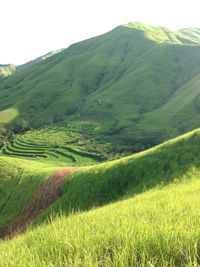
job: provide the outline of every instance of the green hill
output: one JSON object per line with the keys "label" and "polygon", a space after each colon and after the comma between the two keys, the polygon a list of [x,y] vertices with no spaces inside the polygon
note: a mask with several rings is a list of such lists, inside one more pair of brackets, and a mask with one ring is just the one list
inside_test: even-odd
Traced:
{"label": "green hill", "polygon": [[0,157],[0,194],[0,229],[6,224],[12,221],[19,213],[28,201],[29,201],[30,197],[44,178],[49,174],[59,168],[49,164],[36,163],[32,161],[12,158],[10,157]]}
{"label": "green hill", "polygon": [[[154,145],[169,138],[198,127],[200,122],[198,101],[199,95],[198,78],[200,74],[200,31],[196,29],[186,29],[176,32],[160,27],[151,26],[139,23],[130,23],[122,25],[107,33],[72,45],[68,48],[37,63],[27,65],[13,75],[3,79],[0,84],[0,110],[5,114],[15,109],[17,116],[13,116],[13,120],[24,120],[29,122],[30,126],[36,128],[53,123],[54,124],[73,121],[89,122],[95,125],[97,135],[106,137],[108,141],[118,145],[120,151],[137,151]],[[10,118],[7,123],[12,124]]]}
{"label": "green hill", "polygon": [[[154,266],[198,266],[199,256],[199,211],[199,189],[200,185],[199,178],[200,154],[199,150],[200,140],[200,130],[196,130],[180,137],[148,150],[128,157],[91,167],[85,167],[67,176],[62,185],[62,195],[40,219],[37,224],[32,226],[23,236],[16,237],[9,241],[0,241],[0,261],[3,266],[25,266],[29,265],[36,266],[61,266],[65,265],[78,266],[146,266],[150,264]],[[44,179],[44,174],[54,170],[54,165],[39,166],[24,159],[21,163],[21,169],[27,170],[23,180],[27,183],[24,187],[24,195],[26,192],[26,200],[21,201],[19,194],[22,190],[23,183],[10,194],[18,207],[22,207],[30,198],[31,193],[39,186],[39,180]],[[14,181],[12,171],[17,168],[6,168],[6,162],[10,166],[18,165],[15,159],[1,157],[0,162],[5,168],[1,168],[5,178],[0,183],[2,192],[6,192],[5,188],[9,188],[9,182]],[[28,177],[33,172],[36,178],[38,169],[43,175],[38,177],[32,187]],[[12,201],[8,202],[6,207],[7,215],[13,212]],[[5,218],[6,211],[1,213],[1,218]],[[50,215],[51,219],[43,221]],[[17,216],[16,210],[12,217]],[[112,203],[103,207],[98,207],[110,203]]]}

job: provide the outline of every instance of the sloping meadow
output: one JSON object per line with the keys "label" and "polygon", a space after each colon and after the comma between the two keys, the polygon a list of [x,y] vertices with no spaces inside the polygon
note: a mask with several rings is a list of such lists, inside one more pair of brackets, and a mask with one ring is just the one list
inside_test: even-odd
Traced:
{"label": "sloping meadow", "polygon": [[0,261],[2,265],[6,267],[19,266],[33,266],[37,267],[52,266],[58,267],[63,266],[103,266],[155,266],[159,267],[163,266],[199,266],[199,246],[200,236],[199,223],[200,217],[199,213],[200,189],[199,171],[193,168],[186,173],[182,178],[186,178],[180,184],[178,182],[161,189],[154,189],[130,199],[121,201],[104,207],[80,214],[76,213],[66,217],[62,215],[47,224],[28,231],[25,235],[17,237],[10,241],[0,242]]}
{"label": "sloping meadow", "polygon": [[6,241],[0,241],[0,263],[4,266],[110,266],[199,266],[199,205],[200,173],[199,169],[200,161],[199,147],[200,143],[200,131],[197,130],[187,134],[156,147],[129,157],[90,167],[85,167],[67,176],[62,187],[62,195],[25,234]]}

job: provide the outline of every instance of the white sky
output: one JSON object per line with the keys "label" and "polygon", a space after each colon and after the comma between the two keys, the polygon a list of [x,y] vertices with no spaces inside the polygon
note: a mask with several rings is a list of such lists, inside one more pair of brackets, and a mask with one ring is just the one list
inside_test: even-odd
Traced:
{"label": "white sky", "polygon": [[133,21],[139,21],[155,25],[159,25],[174,29],[178,29],[188,27],[200,27],[200,0],[105,0],[0,0],[0,23],[1,27],[0,34],[0,63],[5,64],[12,63],[17,64],[21,64],[47,53],[52,50],[66,47],[72,43],[95,36],[110,30],[118,25]]}

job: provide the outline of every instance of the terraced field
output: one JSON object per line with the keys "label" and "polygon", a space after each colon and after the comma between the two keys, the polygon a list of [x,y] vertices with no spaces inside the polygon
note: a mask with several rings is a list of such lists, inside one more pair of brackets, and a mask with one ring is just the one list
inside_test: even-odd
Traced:
{"label": "terraced field", "polygon": [[81,149],[77,142],[82,138],[80,133],[69,131],[59,128],[48,128],[48,131],[43,129],[29,132],[23,135],[19,135],[10,143],[6,143],[2,149],[1,154],[15,157],[28,158],[45,162],[47,161],[63,165],[82,165],[93,164],[103,160],[103,155],[87,151],[84,147],[84,145]]}

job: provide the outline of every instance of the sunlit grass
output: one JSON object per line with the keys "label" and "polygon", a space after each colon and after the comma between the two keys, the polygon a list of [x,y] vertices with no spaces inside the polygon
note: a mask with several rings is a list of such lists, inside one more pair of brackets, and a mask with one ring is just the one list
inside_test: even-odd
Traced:
{"label": "sunlit grass", "polygon": [[0,112],[0,126],[6,124],[7,124],[13,121],[19,114],[18,110],[15,108],[11,108],[4,110]]}
{"label": "sunlit grass", "polygon": [[2,77],[6,77],[13,74],[16,70],[16,66],[11,64],[12,65],[0,65],[0,78]]}
{"label": "sunlit grass", "polygon": [[[78,170],[67,176],[62,186],[62,196],[28,229],[27,233],[10,240],[0,242],[0,263],[4,266],[32,266],[36,267],[50,266],[54,267],[67,266],[77,267],[88,266],[130,267],[134,266],[177,267],[199,267],[200,217],[199,209],[200,193],[200,130],[196,130],[146,151],[121,159]],[[45,179],[44,174],[49,172],[50,168],[44,169],[45,164],[41,163],[37,172],[37,164],[26,161],[21,161],[22,167],[27,169],[21,177],[21,185],[17,187],[13,184],[17,173],[19,161],[13,162],[11,158],[2,158],[1,183],[4,194],[8,191],[11,196],[3,214],[4,223],[17,215],[16,210],[16,205],[19,211],[28,200],[31,194],[38,186],[39,182]],[[20,199],[21,191],[25,197]],[[13,167],[8,169],[8,165]]]}
{"label": "sunlit grass", "polygon": [[45,179],[53,172],[58,169],[58,165],[57,167],[48,163],[44,164],[39,162],[35,162],[30,160],[26,160],[18,159],[10,157],[6,157],[0,156],[0,229],[6,224],[12,221],[19,213],[22,209],[29,201],[33,193],[37,188],[41,182]]}
{"label": "sunlit grass", "polygon": [[5,241],[0,243],[0,261],[3,266],[57,266],[121,266],[155,266],[159,267],[174,266],[198,266],[199,260],[198,256],[199,251],[200,231],[199,224],[200,216],[199,211],[200,191],[199,171],[193,169],[186,174],[185,178],[190,180],[183,181],[182,183],[173,184],[162,189],[155,189],[137,196],[131,199],[126,200],[84,213],[80,214],[73,214],[66,218],[64,215],[47,225],[29,231],[23,236],[14,239],[10,241]]}

